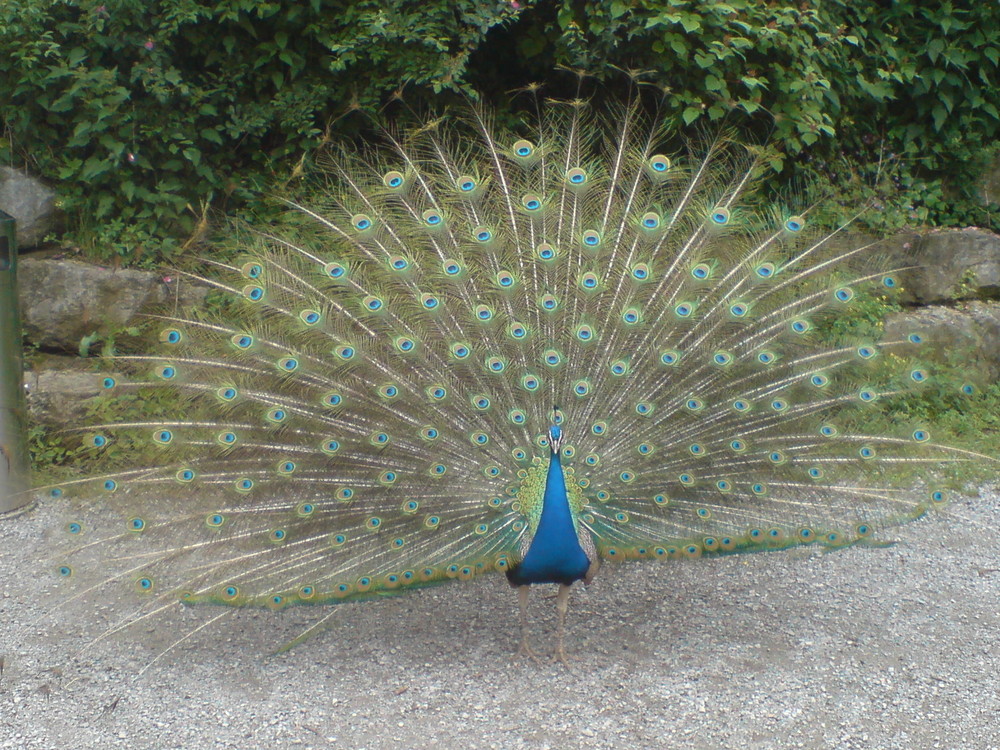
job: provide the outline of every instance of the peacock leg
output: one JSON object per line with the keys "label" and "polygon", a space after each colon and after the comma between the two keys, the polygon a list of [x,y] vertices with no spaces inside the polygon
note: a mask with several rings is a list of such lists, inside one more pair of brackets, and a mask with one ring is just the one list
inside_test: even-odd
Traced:
{"label": "peacock leg", "polygon": [[568,608],[569,597],[571,589],[571,585],[560,584],[559,590],[556,599],[556,604],[558,616],[558,620],[557,639],[555,651],[553,655],[553,661],[558,661],[568,668],[570,668],[567,656],[564,649],[564,641],[565,621]]}
{"label": "peacock leg", "polygon": [[520,613],[521,641],[515,656],[527,656],[540,665],[540,660],[536,654],[531,648],[528,642],[528,629],[527,614],[528,598],[530,585],[522,585],[518,587],[518,598]]}

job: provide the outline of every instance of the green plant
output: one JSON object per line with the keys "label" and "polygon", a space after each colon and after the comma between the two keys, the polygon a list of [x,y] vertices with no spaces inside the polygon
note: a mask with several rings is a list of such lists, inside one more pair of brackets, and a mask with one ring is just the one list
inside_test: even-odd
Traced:
{"label": "green plant", "polygon": [[197,218],[193,207],[207,202],[223,208],[253,199],[256,190],[270,183],[330,134],[335,117],[353,108],[377,109],[386,93],[408,83],[428,91],[464,90],[463,76],[470,56],[490,29],[509,21],[517,11],[508,3],[418,3],[405,0],[366,0],[346,4],[329,0],[289,3],[248,0],[9,0],[0,6],[0,100],[5,101],[0,156],[5,162],[28,163],[33,170],[58,183],[62,205],[72,221],[76,238],[90,246],[96,256],[147,265],[177,253],[180,238],[194,230]]}
{"label": "green plant", "polygon": [[[598,77],[614,80],[610,65],[647,71],[646,79],[665,92],[663,107],[674,113],[677,126],[715,128],[734,123],[772,141],[770,163],[783,185],[818,182],[849,203],[874,202],[879,212],[871,217],[887,229],[910,223],[946,225],[980,224],[999,228],[996,208],[983,205],[973,189],[993,153],[1000,126],[1000,8],[994,3],[967,5],[902,0],[898,2],[700,2],[696,0],[642,0],[603,2],[566,0],[534,10],[508,31],[497,31],[495,44],[517,47],[521,66],[510,69],[509,77],[543,77],[554,64],[586,69]],[[490,81],[510,88],[513,80]]]}
{"label": "green plant", "polygon": [[76,462],[82,451],[78,440],[67,440],[66,434],[45,425],[35,424],[29,427],[27,435],[27,447],[33,475],[33,484],[37,485],[65,478],[73,473]]}
{"label": "green plant", "polygon": [[553,73],[560,66],[580,68],[608,81],[612,97],[623,79],[613,66],[646,70],[681,133],[736,124],[758,142],[770,138],[768,160],[780,189],[817,182],[847,207],[872,204],[878,209],[862,219],[889,230],[907,223],[1000,226],[997,211],[972,194],[999,131],[1000,9],[995,4],[799,2],[668,0],[521,2],[414,2],[410,0],[278,3],[249,0],[9,0],[0,7],[0,98],[5,102],[0,160],[23,164],[57,183],[76,239],[99,258],[147,266],[178,258],[210,205],[215,211],[259,210],[259,194],[285,191],[328,137],[371,137],[370,120],[343,116],[352,110],[378,111],[395,92],[405,89],[408,107],[440,109],[455,97],[478,93],[507,107],[509,92],[533,81],[547,81],[554,96],[575,96],[574,78]]}

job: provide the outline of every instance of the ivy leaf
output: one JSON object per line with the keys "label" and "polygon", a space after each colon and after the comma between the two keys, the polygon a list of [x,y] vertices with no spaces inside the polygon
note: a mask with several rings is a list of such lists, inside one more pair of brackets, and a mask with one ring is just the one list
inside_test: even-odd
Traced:
{"label": "ivy leaf", "polygon": [[692,14],[685,14],[680,17],[680,22],[685,31],[689,34],[692,34],[701,29],[701,21],[698,15]]}
{"label": "ivy leaf", "polygon": [[937,132],[941,130],[947,118],[947,112],[944,106],[939,104],[932,109],[932,117],[934,128]]}
{"label": "ivy leaf", "polygon": [[701,116],[702,112],[701,108],[691,107],[687,107],[682,114],[682,119],[685,125],[690,125]]}

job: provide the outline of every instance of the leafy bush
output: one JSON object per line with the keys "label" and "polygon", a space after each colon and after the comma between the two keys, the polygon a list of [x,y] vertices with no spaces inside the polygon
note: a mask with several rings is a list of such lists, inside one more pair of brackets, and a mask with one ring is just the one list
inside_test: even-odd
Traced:
{"label": "leafy bush", "polygon": [[268,189],[281,191],[333,130],[353,136],[365,121],[341,117],[353,108],[375,112],[403,85],[410,93],[407,105],[440,107],[451,95],[479,93],[494,101],[532,81],[547,81],[552,95],[574,95],[575,81],[554,72],[560,65],[584,69],[609,83],[611,96],[622,80],[611,66],[649,70],[647,80],[660,86],[681,130],[737,124],[770,139],[770,164],[784,186],[820,182],[852,208],[875,200],[882,209],[873,216],[888,223],[982,224],[1000,229],[1000,219],[972,193],[999,131],[1000,6],[995,3],[845,2],[662,0],[530,0],[481,2],[390,0],[272,2],[234,0],[6,0],[0,5],[0,100],[5,101],[0,157],[58,182],[64,207],[75,222],[75,238],[96,248],[96,254],[147,264],[175,253],[211,207],[228,211]]}
{"label": "leafy bush", "polygon": [[179,247],[175,239],[193,230],[206,202],[225,207],[232,198],[240,202],[274,179],[273,164],[285,173],[324,137],[333,116],[353,107],[376,109],[386,92],[408,83],[433,91],[460,89],[469,57],[490,29],[510,19],[516,12],[508,2],[420,3],[397,0],[262,2],[258,0],[5,0],[0,6],[0,85],[5,135],[0,154],[5,162],[26,163],[36,172],[58,182],[63,205],[80,235],[89,237],[98,250],[153,263],[153,247],[169,253]]}
{"label": "leafy bush", "polygon": [[649,70],[653,81],[661,85],[681,124],[718,123],[741,111],[760,133],[771,132],[771,165],[790,183],[798,176],[837,187],[852,202],[875,198],[897,223],[916,222],[942,225],[989,224],[1000,230],[996,207],[989,209],[974,192],[978,178],[997,151],[992,145],[1000,133],[1000,8],[996,3],[960,4],[901,0],[894,2],[782,2],[670,0],[614,0],[610,2],[560,1],[551,20],[523,32],[520,24],[512,29],[523,56],[541,71],[555,63],[602,72],[610,64]]}

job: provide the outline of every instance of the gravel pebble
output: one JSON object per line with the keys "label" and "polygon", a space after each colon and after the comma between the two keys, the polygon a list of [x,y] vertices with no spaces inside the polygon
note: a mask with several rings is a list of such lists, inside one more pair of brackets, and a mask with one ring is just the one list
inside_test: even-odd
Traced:
{"label": "gravel pebble", "polygon": [[[887,548],[852,548],[829,555],[810,549],[674,563],[606,565],[592,587],[574,592],[566,636],[574,667],[511,660],[518,641],[516,598],[501,576],[333,609],[294,608],[278,613],[178,606],[123,633],[91,641],[130,609],[127,600],[88,601],[84,596],[49,612],[45,507],[0,523],[0,657],[0,747],[4,750],[278,748],[654,748],[1000,748],[1000,486],[990,486],[941,513],[882,535],[901,543]],[[531,606],[534,645],[547,652],[552,646],[556,612],[546,587],[536,587]],[[318,619],[332,613],[325,630],[286,654],[270,654]],[[160,656],[175,639],[224,612],[225,616]]]}

